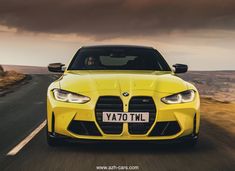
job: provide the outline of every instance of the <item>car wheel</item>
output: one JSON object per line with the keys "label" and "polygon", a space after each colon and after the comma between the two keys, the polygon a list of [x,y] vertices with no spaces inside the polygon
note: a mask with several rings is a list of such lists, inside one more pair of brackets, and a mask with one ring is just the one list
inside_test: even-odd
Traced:
{"label": "car wheel", "polygon": [[192,148],[196,146],[198,143],[198,137],[193,137],[190,139],[185,141],[184,144],[185,145],[188,147],[192,147]]}
{"label": "car wheel", "polygon": [[46,132],[47,144],[52,147],[57,146],[59,143],[58,139],[50,135],[52,133],[48,132],[48,130],[46,127]]}

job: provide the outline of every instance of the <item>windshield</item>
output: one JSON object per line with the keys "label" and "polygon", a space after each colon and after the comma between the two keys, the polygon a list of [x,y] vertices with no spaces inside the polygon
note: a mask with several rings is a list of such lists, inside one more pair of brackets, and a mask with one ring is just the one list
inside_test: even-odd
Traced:
{"label": "windshield", "polygon": [[74,57],[67,70],[147,70],[166,71],[170,71],[171,69],[161,55],[157,51],[153,49],[141,48],[135,48],[121,47],[123,48],[110,47],[106,48],[102,47],[103,48],[84,48],[80,49]]}

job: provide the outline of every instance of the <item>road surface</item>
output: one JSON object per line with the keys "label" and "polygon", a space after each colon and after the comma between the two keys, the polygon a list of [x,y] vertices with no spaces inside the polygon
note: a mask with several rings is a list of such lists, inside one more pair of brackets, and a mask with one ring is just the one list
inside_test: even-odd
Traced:
{"label": "road surface", "polygon": [[51,81],[53,81],[54,76],[46,75],[32,75],[32,79],[26,84],[14,89],[14,92],[10,93],[0,99],[0,171],[7,170],[11,171],[18,170],[70,170],[82,171],[89,170],[99,170],[99,166],[103,167],[109,167],[114,170],[118,168],[121,170],[121,166],[127,166],[131,168],[139,168],[136,170],[178,170],[182,171],[189,170],[203,170],[207,171],[212,170],[235,170],[235,136],[230,134],[221,128],[204,119],[202,115],[200,138],[199,144],[193,149],[186,148],[178,145],[156,145],[134,144],[107,145],[85,144],[66,144],[56,147],[49,147],[46,142],[45,135],[45,127],[34,137],[15,155],[9,156],[7,154],[39,126],[46,119],[46,90]]}

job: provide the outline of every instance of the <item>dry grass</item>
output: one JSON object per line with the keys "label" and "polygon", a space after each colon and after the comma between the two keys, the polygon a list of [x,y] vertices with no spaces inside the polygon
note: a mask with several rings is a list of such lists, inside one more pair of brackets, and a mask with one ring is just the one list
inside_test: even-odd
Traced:
{"label": "dry grass", "polygon": [[211,122],[216,125],[223,128],[227,131],[233,134],[235,134],[235,103],[223,102],[217,101],[211,98],[202,98],[201,101],[201,107],[202,119],[206,119],[206,120]]}
{"label": "dry grass", "polygon": [[24,74],[13,71],[7,71],[3,74],[5,75],[0,76],[0,90],[3,90],[12,85],[13,85],[18,82],[24,79],[25,77],[25,75]]}

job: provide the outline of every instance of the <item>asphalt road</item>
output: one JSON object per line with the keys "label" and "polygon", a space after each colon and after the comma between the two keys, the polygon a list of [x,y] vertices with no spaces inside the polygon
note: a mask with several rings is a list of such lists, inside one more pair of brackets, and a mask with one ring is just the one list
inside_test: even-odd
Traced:
{"label": "asphalt road", "polygon": [[140,170],[198,170],[235,170],[235,136],[230,134],[221,128],[204,119],[202,113],[202,120],[199,144],[193,149],[187,148],[183,146],[175,145],[158,145],[136,144],[112,144],[108,145],[86,144],[66,144],[56,147],[49,147],[46,142],[45,135],[45,128],[38,133],[21,151],[14,156],[7,156],[6,154],[22,140],[26,137],[41,123],[46,119],[46,90],[49,84],[53,80],[53,76],[43,75],[32,75],[32,79],[29,83],[14,89],[14,92],[10,93],[0,99],[0,170],[35,170],[96,170],[96,166],[113,166],[112,168],[123,166],[138,166]]}

